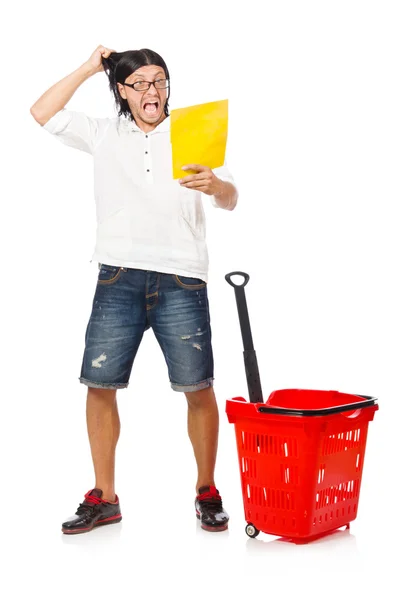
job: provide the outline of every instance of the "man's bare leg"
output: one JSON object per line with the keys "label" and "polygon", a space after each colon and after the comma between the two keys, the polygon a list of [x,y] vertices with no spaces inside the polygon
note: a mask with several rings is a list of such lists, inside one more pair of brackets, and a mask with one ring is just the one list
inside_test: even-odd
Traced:
{"label": "man's bare leg", "polygon": [[214,474],[218,443],[219,423],[219,414],[213,387],[209,387],[197,392],[185,392],[188,404],[188,432],[192,445],[197,464],[198,474],[196,489],[197,494],[200,487],[204,486],[215,485]]}
{"label": "man's bare leg", "polygon": [[86,411],[88,433],[95,474],[95,487],[103,491],[103,499],[111,502],[115,501],[115,452],[120,432],[120,421],[117,407],[116,390],[88,388]]}

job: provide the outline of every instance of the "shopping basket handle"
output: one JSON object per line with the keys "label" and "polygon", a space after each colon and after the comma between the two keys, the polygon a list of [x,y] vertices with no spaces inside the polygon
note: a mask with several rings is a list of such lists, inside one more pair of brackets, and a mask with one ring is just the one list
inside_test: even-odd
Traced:
{"label": "shopping basket handle", "polygon": [[[316,417],[337,414],[348,419],[353,419],[359,417],[364,409],[374,407],[377,411],[377,397],[358,395],[356,396],[363,399],[358,402],[322,408],[312,409],[308,409],[286,408],[274,406],[261,406],[257,409],[259,413],[279,414],[291,416],[310,417]],[[349,416],[345,414],[349,412]]]}
{"label": "shopping basket handle", "polygon": [[378,408],[378,398],[370,396],[363,395],[358,393],[357,396],[363,398],[364,402],[355,405],[351,405],[351,410],[355,412],[349,411],[349,415],[344,414],[342,410],[340,415],[350,420],[356,419],[361,416],[363,410],[368,407],[373,407],[374,413]]}
{"label": "shopping basket handle", "polygon": [[[255,349],[254,349],[249,317],[244,288],[250,279],[247,273],[239,271],[234,271],[224,276],[226,280],[234,289],[236,299],[244,350],[244,361],[250,402],[255,403],[263,403],[263,398],[260,379]],[[242,284],[238,284],[232,281],[231,277],[236,275],[241,276],[245,279]]]}
{"label": "shopping basket handle", "polygon": [[[225,276],[226,281],[232,286],[236,288],[237,287],[245,287],[247,284],[250,278],[248,274],[243,272],[238,271],[234,271],[226,275]],[[240,284],[236,283],[231,280],[231,277],[237,275],[241,276],[244,278],[244,282]]]}

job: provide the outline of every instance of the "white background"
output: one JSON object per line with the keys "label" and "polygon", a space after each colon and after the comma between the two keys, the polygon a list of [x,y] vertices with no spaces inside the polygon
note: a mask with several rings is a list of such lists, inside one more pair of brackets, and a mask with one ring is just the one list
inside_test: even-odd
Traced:
{"label": "white background", "polygon": [[[395,595],[392,558],[395,527],[397,289],[395,284],[396,242],[394,208],[396,197],[396,6],[394,1],[305,1],[185,2],[86,2],[50,3],[39,0],[10,8],[2,16],[2,294],[1,540],[6,554],[5,573],[0,582],[9,599],[28,593],[44,598],[91,597],[187,598],[256,596],[350,598],[368,590],[372,596],[381,584],[392,583],[385,599]],[[73,513],[94,481],[85,424],[85,388],[79,381],[85,329],[96,284],[97,265],[90,262],[95,234],[92,157],[61,144],[35,122],[28,109],[45,90],[85,62],[99,44],[121,51],[149,47],[164,56],[172,76],[170,108],[228,98],[230,115],[227,161],[241,193],[238,206],[234,212],[215,210],[205,198],[210,258],[209,290],[215,360],[215,387],[221,415],[217,483],[231,518],[229,532],[209,535],[198,527],[194,513],[195,463],[186,430],[185,397],[170,390],[164,361],[151,330],[144,336],[128,389],[118,393],[122,428],[117,454],[117,487],[123,514],[123,523],[78,536],[61,535],[61,521]],[[349,533],[342,532],[308,546],[296,546],[262,534],[254,541],[246,537],[234,432],[225,415],[225,399],[247,394],[240,333],[234,294],[223,278],[231,270],[245,270],[251,277],[246,293],[265,399],[272,390],[291,387],[327,389],[378,396],[380,409],[370,425],[358,516]],[[79,88],[67,107],[98,117],[116,115],[105,73],[99,73]]]}

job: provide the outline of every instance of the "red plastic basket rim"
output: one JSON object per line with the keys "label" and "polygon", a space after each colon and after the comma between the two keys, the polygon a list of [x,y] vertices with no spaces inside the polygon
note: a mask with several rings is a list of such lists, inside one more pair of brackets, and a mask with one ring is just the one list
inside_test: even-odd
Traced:
{"label": "red plastic basket rim", "polygon": [[258,407],[258,412],[272,414],[281,414],[293,416],[319,416],[344,412],[348,412],[373,406],[376,404],[377,398],[369,396],[365,396],[359,395],[364,400],[349,404],[342,404],[326,408],[310,409],[300,409],[288,408],[273,406],[267,406],[265,403]]}
{"label": "red plastic basket rim", "polygon": [[281,419],[310,421],[313,419],[335,419],[344,416],[348,413],[352,413],[372,420],[374,414],[378,409],[377,398],[370,396],[365,396],[361,395],[356,403],[339,405],[323,409],[304,409],[300,410],[287,407],[270,406],[266,403],[252,403],[241,397],[234,397],[226,401],[226,411],[229,422],[235,422],[235,419],[260,419],[264,418]]}

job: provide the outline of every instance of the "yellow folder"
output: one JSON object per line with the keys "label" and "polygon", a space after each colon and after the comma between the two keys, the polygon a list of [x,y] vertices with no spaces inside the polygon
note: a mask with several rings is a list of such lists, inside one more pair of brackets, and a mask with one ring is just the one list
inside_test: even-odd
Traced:
{"label": "yellow folder", "polygon": [[222,100],[174,110],[170,112],[173,173],[173,179],[178,179],[187,175],[195,173],[195,171],[183,171],[181,167],[192,163],[210,167],[211,169],[223,166],[225,159],[228,125],[228,100]]}

